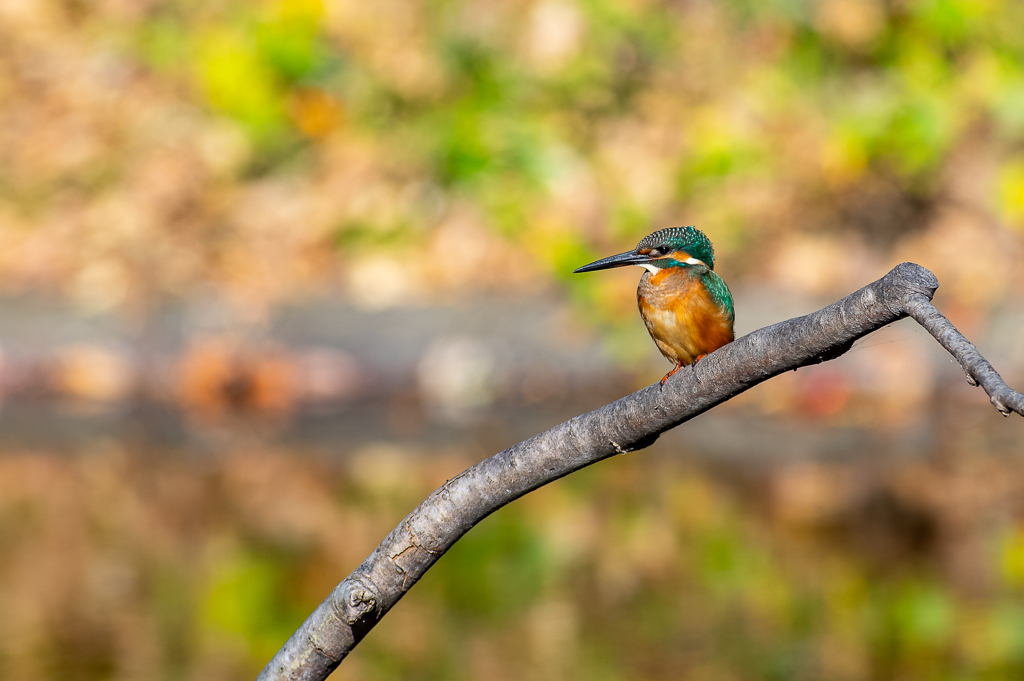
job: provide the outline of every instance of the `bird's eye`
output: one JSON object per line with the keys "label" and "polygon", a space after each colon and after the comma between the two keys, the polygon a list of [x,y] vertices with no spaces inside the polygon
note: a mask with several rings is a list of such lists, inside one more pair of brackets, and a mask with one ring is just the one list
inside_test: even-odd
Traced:
{"label": "bird's eye", "polygon": [[660,255],[665,255],[669,253],[670,251],[670,246],[666,246],[662,245],[664,246],[660,246],[655,249],[656,253]]}

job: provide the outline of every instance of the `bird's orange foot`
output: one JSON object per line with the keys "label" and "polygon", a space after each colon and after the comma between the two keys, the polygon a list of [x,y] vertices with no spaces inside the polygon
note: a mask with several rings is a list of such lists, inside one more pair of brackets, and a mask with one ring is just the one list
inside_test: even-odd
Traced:
{"label": "bird's orange foot", "polygon": [[669,378],[680,370],[684,365],[680,362],[676,367],[669,372],[661,379],[660,384],[663,387],[668,378]]}
{"label": "bird's orange foot", "polygon": [[700,360],[707,356],[707,352],[699,355],[693,360],[693,364],[695,364]]}

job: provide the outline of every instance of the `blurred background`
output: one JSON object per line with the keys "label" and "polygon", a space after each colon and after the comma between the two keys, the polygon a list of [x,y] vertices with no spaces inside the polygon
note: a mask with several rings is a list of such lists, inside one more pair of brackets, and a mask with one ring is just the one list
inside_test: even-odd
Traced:
{"label": "blurred background", "polygon": [[[936,303],[1018,389],[1024,381],[1024,5],[1008,0],[379,0],[375,1],[3,0],[0,16],[0,679],[251,679],[304,618],[428,492],[469,465],[545,428],[657,380],[667,370],[635,311],[636,268],[573,276],[575,266],[626,249],[655,228],[695,223],[711,237],[736,299],[738,333],[816,310],[911,259],[939,275]],[[1001,418],[924,331],[904,321],[864,340],[840,360],[779,377],[666,435],[652,449],[609,460],[544,488],[487,519],[444,557],[341,666],[334,679],[878,679],[1012,679],[1024,672],[1024,425]]]}

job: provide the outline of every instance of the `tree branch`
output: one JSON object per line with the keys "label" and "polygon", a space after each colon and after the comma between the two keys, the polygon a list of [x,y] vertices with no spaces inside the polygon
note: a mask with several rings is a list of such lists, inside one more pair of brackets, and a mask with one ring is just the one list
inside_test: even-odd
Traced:
{"label": "tree branch", "polygon": [[972,385],[981,385],[999,412],[1024,414],[1024,395],[1008,388],[996,371],[930,302],[938,283],[932,273],[917,264],[901,263],[882,278],[820,311],[754,331],[679,372],[662,387],[657,383],[592,412],[573,418],[470,467],[435,491],[395,528],[367,560],[339,585],[290,638],[263,671],[258,679],[323,680],[422,575],[466,532],[491,513],[536,488],[603,459],[650,446],[660,434],[780,373],[840,357],[861,337],[906,316],[912,316],[958,360]]}

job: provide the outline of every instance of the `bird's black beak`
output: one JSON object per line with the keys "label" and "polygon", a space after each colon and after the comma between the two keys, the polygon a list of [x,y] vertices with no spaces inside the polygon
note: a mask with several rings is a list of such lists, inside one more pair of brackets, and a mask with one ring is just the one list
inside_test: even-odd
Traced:
{"label": "bird's black beak", "polygon": [[638,253],[635,251],[631,251],[604,258],[583,266],[575,270],[574,273],[580,273],[625,266],[634,265],[642,265],[652,261],[651,255]]}

